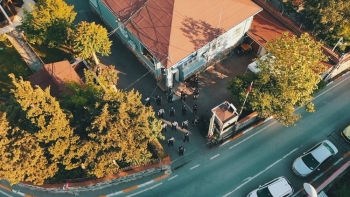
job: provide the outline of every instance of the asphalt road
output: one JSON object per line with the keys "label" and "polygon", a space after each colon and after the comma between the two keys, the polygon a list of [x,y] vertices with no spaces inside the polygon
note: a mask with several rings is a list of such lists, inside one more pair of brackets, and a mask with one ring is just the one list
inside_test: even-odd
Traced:
{"label": "asphalt road", "polygon": [[[315,113],[307,113],[302,109],[296,110],[304,116],[297,124],[297,126],[285,127],[273,120],[270,121],[263,126],[249,132],[249,134],[237,140],[207,152],[183,166],[173,172],[168,178],[133,191],[120,196],[166,196],[170,197],[174,196],[245,196],[260,185],[269,181],[279,176],[285,176],[292,184],[296,192],[301,188],[304,182],[309,182],[317,177],[320,173],[339,160],[345,152],[335,140],[327,136],[333,131],[341,131],[346,125],[350,124],[350,115],[348,115],[350,108],[350,101],[349,97],[350,93],[350,75],[346,75],[345,77],[327,87],[321,92],[315,96],[314,102],[316,109]],[[299,156],[317,143],[326,139],[332,141],[339,148],[339,153],[312,175],[304,179],[298,177],[291,171],[291,166],[295,158]]]}

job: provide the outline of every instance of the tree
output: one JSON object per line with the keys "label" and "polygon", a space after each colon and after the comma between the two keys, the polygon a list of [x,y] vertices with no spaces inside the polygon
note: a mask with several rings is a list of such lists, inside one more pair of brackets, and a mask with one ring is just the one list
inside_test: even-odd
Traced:
{"label": "tree", "polygon": [[71,39],[73,50],[77,56],[85,59],[93,57],[97,66],[99,62],[96,56],[96,52],[102,55],[110,55],[110,50],[112,43],[108,37],[108,33],[106,29],[100,25],[93,23],[95,22],[89,23],[84,21],[79,23],[74,31],[72,32]]}
{"label": "tree", "polygon": [[312,93],[317,89],[317,85],[321,79],[320,74],[326,70],[321,61],[327,60],[321,49],[322,45],[314,41],[308,34],[304,34],[299,38],[285,34],[283,36],[267,43],[266,49],[269,53],[263,58],[257,59],[258,66],[261,71],[257,74],[247,74],[243,76],[239,76],[230,81],[228,88],[232,93],[236,94],[235,98],[237,98],[242,102],[246,93],[246,89],[253,80],[254,82],[253,89],[248,98],[248,107],[253,110],[258,112],[260,116],[265,118],[272,115],[281,123],[287,126],[292,125],[301,117],[299,114],[294,114],[294,107],[306,105],[306,110],[310,112],[315,111],[311,102],[312,98]]}
{"label": "tree", "polygon": [[[346,0],[308,0],[304,1],[302,15],[305,22],[306,27],[312,31],[314,35],[331,45],[334,46],[342,36],[345,42],[350,42],[350,1]],[[341,44],[339,47],[343,52],[346,46]]]}
{"label": "tree", "polygon": [[2,151],[3,162],[7,162],[7,164],[1,166],[1,177],[9,180],[12,184],[21,181],[31,181],[37,184],[42,184],[46,178],[52,177],[58,171],[58,164],[62,164],[70,168],[66,158],[70,156],[69,152],[71,144],[76,144],[78,137],[73,135],[73,129],[70,127],[68,118],[60,107],[58,102],[51,96],[49,88],[43,91],[40,87],[33,88],[28,81],[23,81],[23,78],[16,79],[13,74],[9,74],[15,88],[11,90],[14,100],[6,104],[6,113],[2,113],[1,126],[6,129],[2,129],[3,134],[0,143]]}
{"label": "tree", "polygon": [[33,8],[32,13],[27,10],[24,11],[24,17],[22,23],[22,27],[26,35],[27,40],[31,43],[40,45],[44,44],[50,47],[55,47],[60,46],[66,42],[68,34],[68,28],[71,27],[77,13],[73,11],[74,6],[69,6],[62,0],[39,0]]}
{"label": "tree", "polygon": [[[72,112],[72,124],[77,125],[81,123],[84,115],[84,127],[76,127],[82,130],[77,131],[82,139],[76,146],[72,147],[71,160],[71,169],[78,167],[83,167],[90,174],[100,177],[116,172],[122,165],[130,164],[135,165],[147,163],[151,159],[152,155],[148,150],[148,144],[158,138],[163,138],[161,131],[161,122],[156,118],[153,109],[143,105],[141,101],[141,95],[137,92],[133,90],[129,92],[110,90],[102,88],[98,85],[94,83],[91,71],[85,71],[86,80],[86,84],[81,90],[73,88],[75,86],[68,86],[69,94],[78,96],[74,97],[65,97],[61,102],[63,106],[69,106],[68,110]],[[89,98],[89,101],[85,101],[84,97]]]}

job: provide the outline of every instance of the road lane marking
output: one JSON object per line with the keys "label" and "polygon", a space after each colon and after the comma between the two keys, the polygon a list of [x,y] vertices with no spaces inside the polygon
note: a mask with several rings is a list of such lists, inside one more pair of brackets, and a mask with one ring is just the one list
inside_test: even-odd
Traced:
{"label": "road lane marking", "polygon": [[3,195],[10,197],[14,197],[10,195],[9,195],[6,193],[0,190],[0,193],[5,194]]}
{"label": "road lane marking", "polygon": [[275,121],[271,123],[258,131],[250,136],[246,138],[240,142],[238,142],[238,143],[234,145],[229,148],[230,149],[235,148],[233,147],[237,146],[242,143],[256,135],[265,129],[276,123],[278,121]]}
{"label": "road lane marking", "polygon": [[179,175],[176,175],[168,179],[169,181],[177,177]]}
{"label": "road lane marking", "polygon": [[218,154],[214,156],[209,159],[211,160],[219,156],[221,154]]}
{"label": "road lane marking", "polygon": [[135,193],[127,196],[127,197],[131,197],[139,194],[143,192],[147,191],[156,187],[162,184],[162,182],[160,183],[155,185],[151,187],[145,189],[141,191]]}
{"label": "road lane marking", "polygon": [[199,164],[196,165],[190,168],[190,170],[191,170],[200,166]]}
{"label": "road lane marking", "polygon": [[338,164],[339,162],[343,160],[343,158],[341,158],[333,164],[334,166]]}
{"label": "road lane marking", "polygon": [[247,178],[242,181],[245,182],[251,179],[253,177],[247,177]]}
{"label": "road lane marking", "polygon": [[278,163],[291,154],[297,150],[299,148],[296,148],[290,152],[283,157],[283,158],[278,160],[266,168],[265,169],[254,176],[252,177],[248,180],[243,183],[230,192],[224,195],[223,197],[226,197],[230,195],[248,183],[257,177],[265,172],[269,169],[271,168]]}

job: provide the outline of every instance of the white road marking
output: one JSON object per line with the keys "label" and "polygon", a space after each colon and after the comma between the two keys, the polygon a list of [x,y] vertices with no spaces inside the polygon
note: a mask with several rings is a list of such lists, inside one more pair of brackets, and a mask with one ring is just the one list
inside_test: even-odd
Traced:
{"label": "white road marking", "polygon": [[14,197],[10,195],[0,190],[0,194],[1,193],[9,197]]}
{"label": "white road marking", "polygon": [[300,190],[291,197],[293,197],[297,196],[299,192],[300,194],[301,190]]}
{"label": "white road marking", "polygon": [[227,141],[220,145],[221,146],[222,146],[230,142],[228,139]]}
{"label": "white road marking", "polygon": [[219,156],[221,154],[218,154],[214,156],[209,159],[211,160]]}
{"label": "white road marking", "polygon": [[343,160],[343,158],[341,158],[333,164],[333,166],[337,165],[339,162]]}
{"label": "white road marking", "polygon": [[190,168],[190,170],[191,170],[200,166],[199,164],[196,165]]}
{"label": "white road marking", "polygon": [[179,175],[176,175],[168,179],[169,181],[177,177]]}
{"label": "white road marking", "polygon": [[[260,172],[243,183],[230,192],[224,195],[223,197],[226,197],[233,193],[251,181],[257,177],[262,174],[275,165],[281,161],[283,160],[281,159],[278,160],[269,166],[264,170]],[[284,158],[285,158],[297,150],[299,148],[296,148],[290,152],[283,157]]]}
{"label": "white road marking", "polygon": [[321,93],[315,97],[314,96],[313,100],[317,98],[331,90],[337,86],[341,84],[349,78],[350,78],[350,76],[349,76],[345,78],[343,78],[345,79],[341,81],[336,84],[330,88]]}
{"label": "white road marking", "polygon": [[247,177],[247,178],[242,181],[245,182],[251,179],[253,177]]}
{"label": "white road marking", "polygon": [[229,149],[231,149],[235,147],[249,139],[256,135],[265,129],[276,123],[278,121],[275,121],[271,123],[258,131],[250,136],[246,138],[240,142],[239,142],[236,144],[230,147]]}
{"label": "white road marking", "polygon": [[123,193],[123,191],[119,191],[111,194],[106,195],[106,197],[110,197],[118,195],[122,193]]}
{"label": "white road marking", "polygon": [[131,197],[139,194],[146,191],[154,188],[162,184],[162,182],[158,184],[143,190],[133,194],[127,196],[127,197]]}

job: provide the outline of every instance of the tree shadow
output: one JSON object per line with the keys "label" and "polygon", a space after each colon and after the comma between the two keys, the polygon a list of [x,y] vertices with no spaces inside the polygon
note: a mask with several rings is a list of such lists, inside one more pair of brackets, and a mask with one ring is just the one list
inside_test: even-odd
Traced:
{"label": "tree shadow", "polygon": [[204,21],[200,20],[196,20],[190,17],[184,17],[186,18],[182,21],[182,25],[180,28],[183,32],[186,37],[190,39],[190,41],[194,46],[196,50],[197,50],[203,46],[210,42],[217,37],[224,33],[224,29],[220,28],[215,28],[213,27],[208,23]]}

